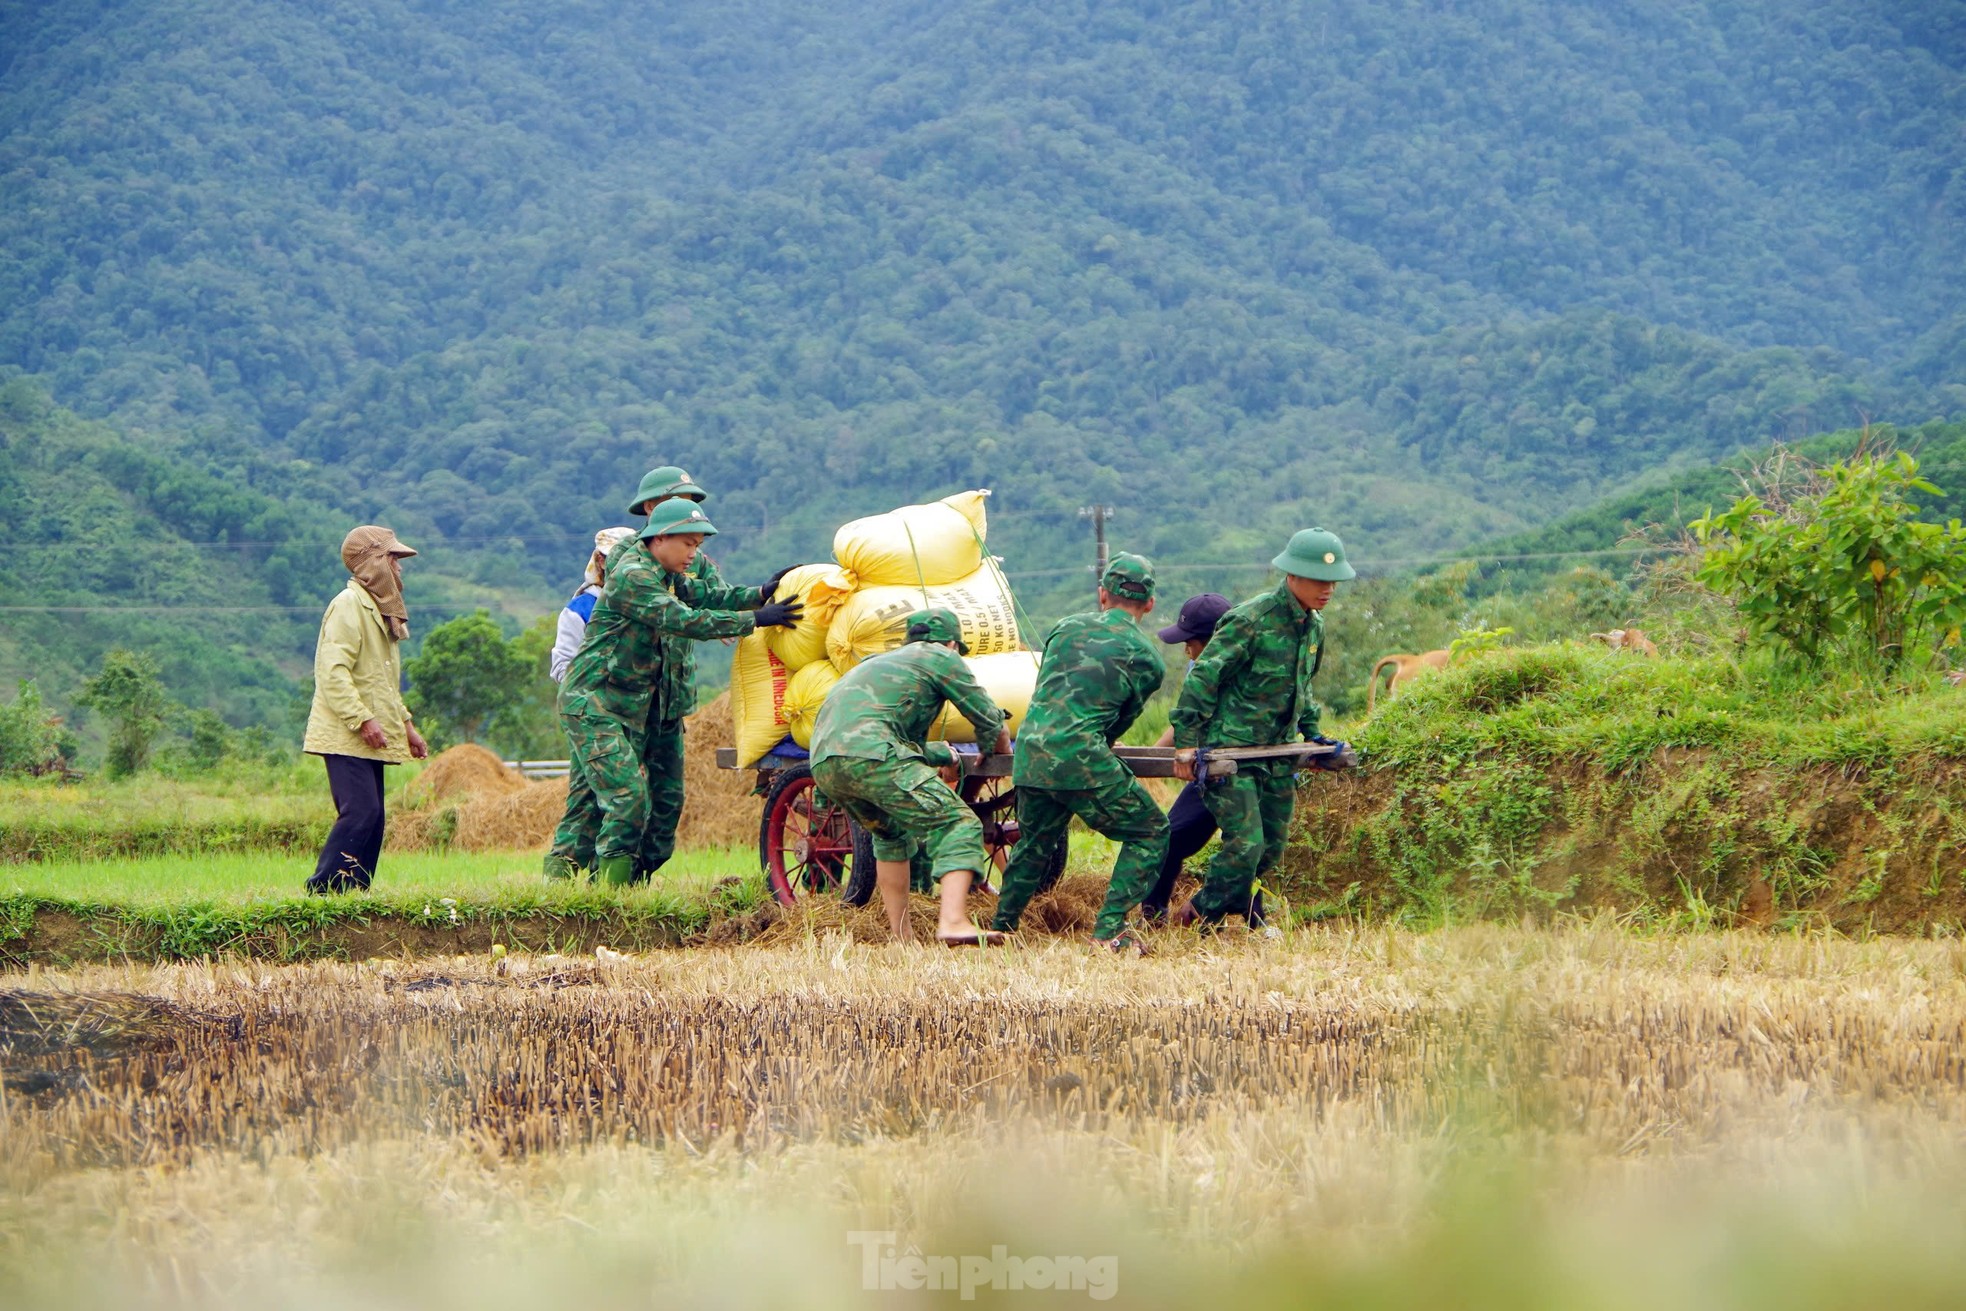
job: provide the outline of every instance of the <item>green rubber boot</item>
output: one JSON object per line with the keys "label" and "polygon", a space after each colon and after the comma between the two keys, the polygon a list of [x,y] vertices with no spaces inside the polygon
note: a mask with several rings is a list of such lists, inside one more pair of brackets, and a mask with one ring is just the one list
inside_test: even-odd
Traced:
{"label": "green rubber boot", "polygon": [[563,881],[575,879],[580,870],[571,858],[555,853],[548,853],[543,860],[543,875],[549,881]]}
{"label": "green rubber boot", "polygon": [[611,886],[624,887],[630,885],[634,878],[634,857],[630,853],[617,856],[601,857],[597,859],[596,877],[598,882]]}

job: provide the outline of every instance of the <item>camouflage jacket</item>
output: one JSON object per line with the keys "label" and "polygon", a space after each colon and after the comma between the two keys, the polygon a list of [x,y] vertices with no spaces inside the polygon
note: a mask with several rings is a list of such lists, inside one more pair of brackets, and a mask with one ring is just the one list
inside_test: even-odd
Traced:
{"label": "camouflage jacket", "polygon": [[926,737],[947,701],[972,724],[985,748],[997,738],[1005,718],[954,649],[931,643],[917,642],[865,659],[844,675],[826,698],[815,721],[810,755],[813,763],[836,757],[872,759],[919,759],[931,764],[949,764],[955,757],[946,742],[926,743]]}
{"label": "camouflage jacket", "polygon": [[1301,608],[1283,583],[1277,589],[1233,607],[1218,623],[1215,633],[1187,676],[1170,717],[1176,747],[1279,745],[1317,735],[1321,708],[1311,694],[1311,681],[1321,662],[1323,627],[1322,614]]}
{"label": "camouflage jacket", "polygon": [[[697,708],[695,641],[679,639],[664,643],[662,685],[666,691],[651,706],[651,722],[676,724]],[[706,590],[697,595],[748,598],[737,604],[715,605],[711,608],[746,609],[761,605],[761,588],[733,588],[726,584],[713,560],[706,552],[699,551],[686,575]]]}
{"label": "camouflage jacket", "polygon": [[652,720],[668,722],[681,718],[694,703],[694,663],[689,654],[692,641],[747,635],[755,629],[755,618],[745,611],[758,604],[759,589],[710,586],[695,574],[671,574],[659,566],[633,538],[612,551],[605,564],[606,584],[560,690],[561,709],[587,708],[640,726]]}
{"label": "camouflage jacket", "polygon": [[1047,639],[1030,708],[1016,736],[1013,783],[1063,789],[1083,789],[1130,780],[1131,774],[1110,749],[1113,742],[1131,726],[1161,683],[1165,672],[1161,656],[1126,610],[1116,609],[1069,616],[1056,625]]}

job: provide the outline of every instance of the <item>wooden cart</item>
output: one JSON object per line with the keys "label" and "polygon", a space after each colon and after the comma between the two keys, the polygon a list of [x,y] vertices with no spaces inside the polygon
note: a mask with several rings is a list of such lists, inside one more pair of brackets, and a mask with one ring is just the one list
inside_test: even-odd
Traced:
{"label": "wooden cart", "polygon": [[[875,888],[875,866],[871,838],[837,806],[823,801],[816,791],[805,751],[787,740],[748,767],[758,775],[757,792],[763,799],[758,846],[760,863],[775,898],[788,907],[813,896],[839,896],[851,905],[866,905]],[[1019,835],[1010,755],[971,756],[958,792],[982,823],[985,849],[994,869],[980,872],[986,879],[1002,870]],[[1301,745],[1286,747],[1216,749],[1209,753],[1209,772],[1216,778],[1235,773],[1237,760],[1304,759],[1331,752],[1331,747]],[[1115,751],[1138,777],[1173,777],[1173,750],[1167,747],[1119,747]],[[1063,871],[1064,853],[1062,846],[1040,883],[1047,889]],[[738,769],[735,749],[721,747],[716,755],[719,768]],[[924,871],[917,870],[918,886],[927,883]]]}

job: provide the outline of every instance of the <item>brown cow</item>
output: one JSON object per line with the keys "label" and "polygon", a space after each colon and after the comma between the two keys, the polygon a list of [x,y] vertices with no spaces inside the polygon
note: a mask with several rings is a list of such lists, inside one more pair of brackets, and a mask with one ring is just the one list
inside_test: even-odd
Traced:
{"label": "brown cow", "polygon": [[1368,684],[1368,714],[1375,708],[1380,671],[1390,663],[1394,668],[1387,685],[1389,699],[1396,695],[1402,682],[1418,676],[1423,673],[1445,668],[1449,661],[1451,652],[1445,648],[1418,654],[1394,654],[1385,656],[1375,663]]}
{"label": "brown cow", "polygon": [[1640,629],[1626,628],[1588,634],[1591,639],[1603,642],[1612,650],[1626,650],[1647,658],[1655,658],[1658,654],[1657,647]]}

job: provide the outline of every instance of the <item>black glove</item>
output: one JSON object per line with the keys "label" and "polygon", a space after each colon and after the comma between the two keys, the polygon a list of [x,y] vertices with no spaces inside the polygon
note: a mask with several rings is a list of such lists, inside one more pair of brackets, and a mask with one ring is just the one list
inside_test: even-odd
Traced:
{"label": "black glove", "polygon": [[1310,768],[1321,771],[1334,772],[1348,767],[1353,759],[1348,743],[1320,735],[1308,739],[1312,744],[1334,748],[1330,753],[1310,758],[1307,763]]}
{"label": "black glove", "polygon": [[791,565],[783,568],[772,575],[761,587],[761,603],[769,603],[775,598],[776,588],[785,577],[799,566]]}
{"label": "black glove", "polygon": [[755,623],[758,628],[773,626],[792,626],[801,619],[803,612],[803,604],[795,599],[781,602],[773,602],[760,606],[754,611]]}

